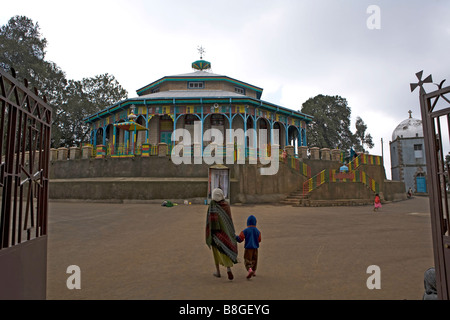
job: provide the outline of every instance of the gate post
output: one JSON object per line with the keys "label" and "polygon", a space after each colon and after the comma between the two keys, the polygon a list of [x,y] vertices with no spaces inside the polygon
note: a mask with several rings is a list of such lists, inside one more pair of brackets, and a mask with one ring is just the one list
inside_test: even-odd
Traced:
{"label": "gate post", "polygon": [[[437,85],[438,89],[430,93],[426,93],[423,87],[424,83],[432,83],[432,79],[431,75],[422,80],[423,70],[415,74],[419,83],[410,83],[411,91],[413,91],[419,86],[419,96],[423,128],[426,160],[427,168],[427,187],[429,196],[431,223],[436,279],[436,286],[438,295],[438,299],[450,300],[450,237],[447,232],[450,228],[450,219],[446,216],[449,211],[449,205],[447,197],[446,186],[448,179],[445,173],[443,147],[443,139],[445,136],[440,132],[448,132],[450,124],[446,121],[450,116],[450,100],[445,95],[450,94],[450,86],[442,87],[444,81]],[[438,100],[447,104],[446,108],[439,107],[439,110],[434,110],[437,104]],[[447,122],[447,128],[441,129],[441,119],[444,119],[444,126]]]}

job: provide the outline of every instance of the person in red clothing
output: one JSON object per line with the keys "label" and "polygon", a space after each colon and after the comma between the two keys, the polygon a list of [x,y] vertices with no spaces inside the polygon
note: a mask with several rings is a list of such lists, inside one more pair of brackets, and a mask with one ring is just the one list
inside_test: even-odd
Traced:
{"label": "person in red clothing", "polygon": [[245,240],[244,249],[245,247],[244,255],[244,259],[245,267],[248,271],[247,280],[254,276],[257,268],[259,243],[261,242],[261,232],[257,229],[256,224],[256,216],[250,215],[247,220],[247,228],[242,231],[238,237],[236,234],[236,241],[240,243]]}
{"label": "person in red clothing", "polygon": [[382,207],[381,202],[381,200],[378,193],[377,195],[376,193],[374,203],[374,211],[378,211],[378,209]]}

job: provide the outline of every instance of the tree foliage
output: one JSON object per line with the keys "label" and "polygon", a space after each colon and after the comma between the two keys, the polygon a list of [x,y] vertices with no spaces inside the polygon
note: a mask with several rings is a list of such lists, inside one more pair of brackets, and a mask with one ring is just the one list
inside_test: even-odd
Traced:
{"label": "tree foliage", "polygon": [[309,99],[303,103],[301,112],[311,115],[315,118],[309,125],[307,132],[307,141],[310,146],[315,146],[320,148],[341,149],[345,150],[350,148],[353,144],[354,138],[350,128],[350,122],[351,110],[347,103],[346,99],[339,96],[331,96],[320,95]]}
{"label": "tree foliage", "polygon": [[15,16],[10,19],[6,25],[0,27],[0,67],[9,73],[12,67],[16,70],[17,78],[21,80],[26,79],[31,83],[31,87],[36,87],[40,96],[45,96],[49,105],[53,108],[52,121],[52,146],[57,148],[63,146],[68,147],[78,145],[83,142],[87,142],[87,135],[88,129],[84,121],[87,116],[121,100],[126,99],[128,94],[120,85],[113,75],[105,74],[84,78],[80,81],[67,79],[65,72],[55,63],[45,60],[47,41],[40,32],[39,24],[24,16]]}
{"label": "tree foliage", "polygon": [[89,127],[85,124],[84,119],[93,114],[100,111],[106,107],[126,98],[127,94],[126,90],[121,87],[115,77],[106,73],[89,78],[83,78],[81,81],[69,80],[65,90],[64,101],[59,111],[55,116],[54,127],[53,144],[58,145],[77,145],[88,140]]}
{"label": "tree foliage", "polygon": [[350,129],[351,119],[351,108],[349,107],[346,99],[340,96],[335,96],[317,95],[316,97],[308,99],[302,106],[301,112],[307,114],[311,115],[315,118],[309,124],[307,130],[307,137],[308,145],[323,148],[346,150],[353,148],[357,151],[365,151],[363,146],[366,145],[370,148],[374,146],[371,135],[366,132],[367,127],[360,117],[357,118],[356,125],[356,132],[354,135]]}
{"label": "tree foliage", "polygon": [[372,138],[371,134],[367,133],[366,134],[367,126],[361,118],[362,117],[357,117],[356,119],[355,128],[356,126],[355,138],[356,142],[355,147],[355,151],[360,152],[364,152],[366,151],[364,147],[365,144],[370,149],[374,147],[373,139]]}
{"label": "tree foliage", "polygon": [[[21,66],[25,76],[32,78],[32,74],[41,69],[45,56],[45,49],[47,45],[47,40],[42,37],[38,23],[34,24],[32,20],[23,16],[16,16],[11,18],[6,25],[0,27],[0,56],[1,58],[0,65],[4,70],[9,71],[11,67],[17,68]],[[25,67],[21,65],[25,63]]]}

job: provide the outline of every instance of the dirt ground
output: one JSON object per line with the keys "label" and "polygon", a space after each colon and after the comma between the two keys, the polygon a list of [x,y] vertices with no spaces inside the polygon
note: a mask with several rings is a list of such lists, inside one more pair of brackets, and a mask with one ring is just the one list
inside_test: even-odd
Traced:
{"label": "dirt ground", "polygon": [[[240,262],[233,267],[235,280],[229,281],[223,268],[221,278],[213,278],[214,266],[212,253],[205,244],[204,237],[206,205],[179,205],[169,208],[158,204],[66,202],[49,202],[48,260],[47,299],[52,300],[104,300],[158,300],[207,300],[211,299],[256,300],[421,300],[423,293],[423,273],[434,264],[428,198],[416,197],[409,200],[384,204],[380,212],[373,212],[373,206],[335,207],[296,207],[277,205],[253,205],[231,206],[236,234],[245,228],[247,218],[251,213],[258,218],[258,227],[262,233],[257,276],[247,281],[243,262],[244,244],[239,244]],[[72,264],[80,267],[81,289],[68,290],[66,282],[70,275],[66,270]],[[371,274],[366,271],[374,264],[380,268],[380,289],[368,289],[367,281]]]}

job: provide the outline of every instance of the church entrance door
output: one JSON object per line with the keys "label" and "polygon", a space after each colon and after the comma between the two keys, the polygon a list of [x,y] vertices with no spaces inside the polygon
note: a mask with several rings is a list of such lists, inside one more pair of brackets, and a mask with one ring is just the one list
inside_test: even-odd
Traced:
{"label": "church entrance door", "polygon": [[427,191],[426,185],[426,181],[424,176],[417,176],[416,179],[416,188],[417,188],[416,192],[419,193],[426,193]]}

